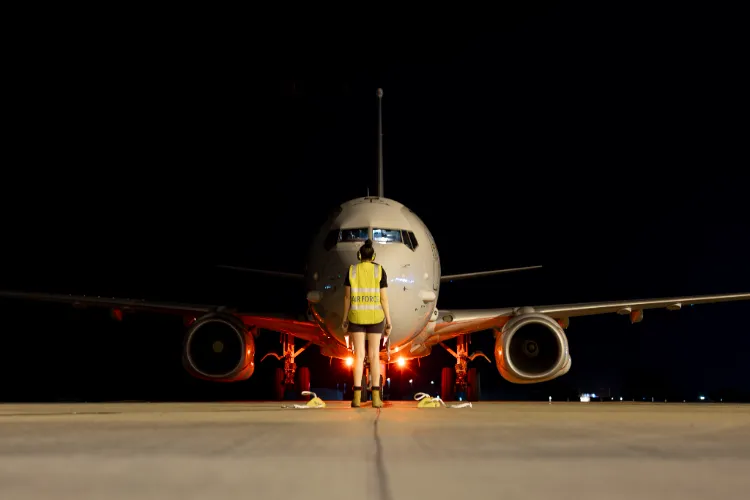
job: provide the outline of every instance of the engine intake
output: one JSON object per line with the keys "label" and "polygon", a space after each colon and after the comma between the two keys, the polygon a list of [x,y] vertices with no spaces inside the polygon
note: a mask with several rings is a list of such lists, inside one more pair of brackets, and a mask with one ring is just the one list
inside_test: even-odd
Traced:
{"label": "engine intake", "polygon": [[197,320],[186,332],[183,351],[183,363],[187,371],[195,377],[215,381],[238,381],[247,379],[254,373],[254,359],[255,347],[253,335],[239,319],[233,316],[224,314],[209,314]]}
{"label": "engine intake", "polygon": [[503,378],[514,383],[536,383],[551,380],[567,373],[571,364],[567,338],[561,326],[553,319],[543,314],[535,313],[526,313],[510,320],[496,336],[495,355],[497,368]]}

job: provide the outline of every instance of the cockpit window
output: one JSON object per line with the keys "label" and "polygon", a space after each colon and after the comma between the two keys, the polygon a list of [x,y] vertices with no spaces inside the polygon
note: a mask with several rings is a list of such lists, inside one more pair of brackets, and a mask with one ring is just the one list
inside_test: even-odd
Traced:
{"label": "cockpit window", "polygon": [[346,242],[363,241],[367,240],[369,236],[368,233],[369,233],[368,228],[357,228],[355,229],[342,229],[340,239],[339,241]]}
{"label": "cockpit window", "polygon": [[395,229],[388,229],[375,228],[373,231],[373,241],[381,243],[401,243],[402,239],[401,230]]}
{"label": "cockpit window", "polygon": [[413,233],[405,231],[402,231],[402,235],[405,245],[409,248],[414,251],[417,245],[415,244],[416,238],[412,242],[412,237]]}
{"label": "cockpit window", "polygon": [[409,237],[411,241],[413,251],[414,250],[418,247],[418,242],[414,232],[409,231],[408,234]]}
{"label": "cockpit window", "polygon": [[338,229],[334,229],[329,232],[326,237],[324,241],[324,246],[325,250],[330,250],[335,247],[339,240],[340,230]]}

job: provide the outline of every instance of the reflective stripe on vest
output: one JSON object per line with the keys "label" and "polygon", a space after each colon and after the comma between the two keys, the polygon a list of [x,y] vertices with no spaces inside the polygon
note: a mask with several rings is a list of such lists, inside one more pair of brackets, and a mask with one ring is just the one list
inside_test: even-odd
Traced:
{"label": "reflective stripe on vest", "polygon": [[351,323],[364,325],[377,324],[384,320],[384,314],[380,300],[380,295],[381,265],[367,262],[351,266],[349,270],[349,278],[351,290],[351,296],[350,309],[348,318]]}

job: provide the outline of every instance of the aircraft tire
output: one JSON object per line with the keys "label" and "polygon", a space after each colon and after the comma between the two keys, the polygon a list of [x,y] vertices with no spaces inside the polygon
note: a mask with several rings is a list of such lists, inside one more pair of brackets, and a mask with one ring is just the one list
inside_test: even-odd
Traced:
{"label": "aircraft tire", "polygon": [[467,399],[469,401],[480,401],[480,381],[479,374],[476,368],[469,368],[467,376],[468,376]]}
{"label": "aircraft tire", "polygon": [[311,384],[310,379],[310,371],[309,367],[299,367],[297,370],[297,396],[304,400],[309,400],[311,396],[302,396],[302,391],[310,391]]}
{"label": "aircraft tire", "polygon": [[284,369],[280,368],[276,368],[274,380],[273,392],[272,395],[276,401],[280,401],[284,400],[285,391],[284,380]]}
{"label": "aircraft tire", "polygon": [[455,371],[454,367],[445,367],[442,369],[441,386],[441,391],[440,396],[443,400],[448,401],[454,400],[455,396],[454,392],[455,378]]}
{"label": "aircraft tire", "polygon": [[369,400],[369,388],[368,390],[369,382],[369,367],[366,363],[363,372],[361,384],[361,402],[365,402]]}

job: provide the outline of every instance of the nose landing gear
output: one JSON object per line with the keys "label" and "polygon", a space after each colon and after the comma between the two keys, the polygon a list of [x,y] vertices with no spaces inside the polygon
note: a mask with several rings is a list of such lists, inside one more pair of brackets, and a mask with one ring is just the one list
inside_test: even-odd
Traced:
{"label": "nose landing gear", "polygon": [[[369,353],[365,355],[361,384],[361,401],[364,402],[371,400],[371,392],[373,385],[371,366],[369,358]],[[381,394],[381,398],[385,399],[383,396],[385,392],[386,372],[387,363],[379,360],[378,361],[380,368],[379,381],[376,385],[380,387]]]}

